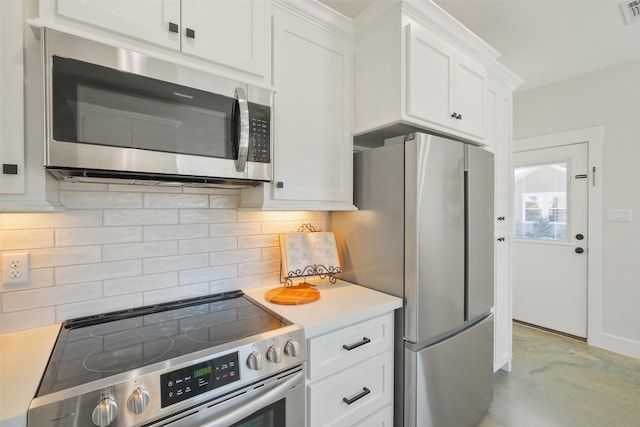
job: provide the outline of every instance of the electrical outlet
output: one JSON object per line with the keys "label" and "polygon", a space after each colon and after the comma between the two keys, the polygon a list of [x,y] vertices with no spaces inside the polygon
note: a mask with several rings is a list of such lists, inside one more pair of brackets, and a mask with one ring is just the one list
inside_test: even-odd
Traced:
{"label": "electrical outlet", "polygon": [[6,253],[2,255],[3,264],[3,284],[29,284],[29,253],[12,253],[6,254]]}

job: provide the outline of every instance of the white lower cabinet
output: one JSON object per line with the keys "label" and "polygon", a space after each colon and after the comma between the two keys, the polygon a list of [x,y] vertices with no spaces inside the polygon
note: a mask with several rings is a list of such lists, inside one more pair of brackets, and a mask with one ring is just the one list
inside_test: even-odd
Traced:
{"label": "white lower cabinet", "polygon": [[393,409],[393,405],[388,405],[388,406],[379,411],[354,425],[358,427],[393,427],[394,416]]}
{"label": "white lower cabinet", "polygon": [[309,365],[307,383],[308,427],[321,426],[390,426],[393,419],[393,380],[394,376],[393,349],[393,314],[389,313],[318,336],[308,339]]}

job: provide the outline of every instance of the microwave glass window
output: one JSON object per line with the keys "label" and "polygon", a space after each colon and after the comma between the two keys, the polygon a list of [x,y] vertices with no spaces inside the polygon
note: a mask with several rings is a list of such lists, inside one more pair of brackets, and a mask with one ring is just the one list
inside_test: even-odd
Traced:
{"label": "microwave glass window", "polygon": [[234,157],[232,139],[232,107],[235,102],[232,98],[78,61],[54,57],[53,82],[53,138],[59,141],[121,147],[230,159]]}

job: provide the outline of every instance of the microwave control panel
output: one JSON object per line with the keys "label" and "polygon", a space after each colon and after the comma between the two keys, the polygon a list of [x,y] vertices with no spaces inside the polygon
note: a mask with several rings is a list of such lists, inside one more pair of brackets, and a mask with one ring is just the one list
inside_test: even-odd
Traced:
{"label": "microwave control panel", "polygon": [[249,125],[250,129],[249,136],[249,144],[248,161],[264,163],[270,163],[270,121],[270,108],[261,105],[249,103]]}

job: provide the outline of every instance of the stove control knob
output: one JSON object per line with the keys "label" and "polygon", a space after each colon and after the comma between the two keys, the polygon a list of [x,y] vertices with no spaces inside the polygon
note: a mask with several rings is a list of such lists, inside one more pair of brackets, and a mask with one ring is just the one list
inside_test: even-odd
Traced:
{"label": "stove control knob", "polygon": [[299,352],[299,346],[298,342],[292,339],[289,339],[286,343],[284,348],[285,354],[295,357],[298,356]]}
{"label": "stove control knob", "polygon": [[282,352],[280,348],[272,345],[267,351],[266,356],[267,360],[268,360],[274,363],[280,363],[282,359]]}
{"label": "stove control knob", "polygon": [[247,361],[247,365],[250,369],[254,370],[258,370],[262,369],[262,364],[263,364],[261,355],[258,351],[254,351],[248,356]]}
{"label": "stove control knob", "polygon": [[113,422],[116,417],[117,413],[117,404],[112,396],[103,397],[99,404],[95,407],[92,413],[92,421],[95,426],[103,427],[107,427]]}
{"label": "stove control knob", "polygon": [[127,407],[129,411],[137,415],[141,414],[147,407],[149,403],[150,396],[145,387],[139,386],[132,392],[127,401]]}

